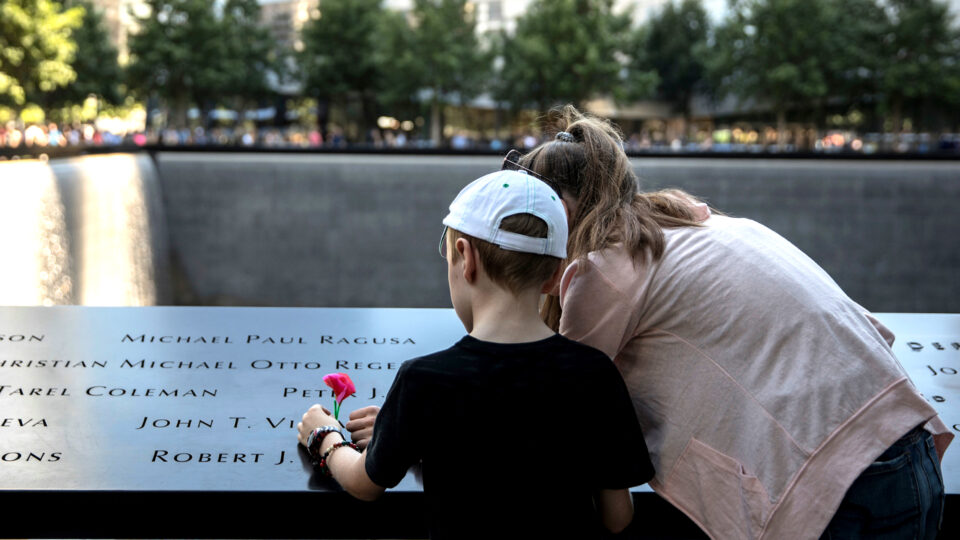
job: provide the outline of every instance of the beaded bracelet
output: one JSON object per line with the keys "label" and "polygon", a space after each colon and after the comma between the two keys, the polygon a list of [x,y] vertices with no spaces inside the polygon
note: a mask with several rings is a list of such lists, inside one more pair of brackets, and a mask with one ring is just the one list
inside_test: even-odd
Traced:
{"label": "beaded bracelet", "polygon": [[324,476],[332,477],[332,473],[327,464],[329,458],[335,450],[345,446],[348,446],[354,449],[355,451],[360,452],[359,448],[355,443],[349,442],[344,440],[333,445],[325,451],[318,464],[321,472]]}
{"label": "beaded bracelet", "polygon": [[342,431],[338,428],[333,426],[322,426],[313,430],[309,435],[306,446],[311,457],[317,459],[322,442],[330,433],[339,433],[343,439],[347,439],[343,435]]}

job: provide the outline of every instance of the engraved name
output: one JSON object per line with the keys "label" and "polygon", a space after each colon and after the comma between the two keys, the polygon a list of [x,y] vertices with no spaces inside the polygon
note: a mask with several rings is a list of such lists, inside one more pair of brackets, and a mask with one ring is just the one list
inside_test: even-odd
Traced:
{"label": "engraved name", "polygon": [[124,368],[157,369],[238,369],[232,361],[227,362],[223,361],[210,362],[202,361],[149,361],[145,359],[134,361],[125,358],[119,367]]}
{"label": "engraved name", "polygon": [[161,336],[141,334],[137,335],[125,334],[120,343],[161,343],[168,344],[172,343],[183,344],[233,344],[229,336],[179,336],[167,335]]}
{"label": "engraved name", "polygon": [[93,386],[86,389],[85,394],[90,396],[99,397],[195,397],[204,398],[217,396],[218,389],[210,389],[176,388],[172,389],[164,388],[121,388],[123,387],[109,388],[106,386]]}
{"label": "engraved name", "polygon": [[[283,390],[283,396],[284,398],[292,396],[294,397],[313,398],[323,398],[326,391],[330,397],[334,397],[333,390],[315,389],[305,389],[294,387],[285,387]],[[373,399],[378,396],[376,387],[371,387],[371,394],[366,399]]]}
{"label": "engraved name", "polygon": [[14,387],[7,385],[0,385],[0,396],[71,396],[67,388],[59,388],[55,387],[47,388],[38,388]]}
{"label": "engraved name", "polygon": [[135,429],[138,430],[148,427],[161,429],[165,428],[184,429],[191,428],[196,429],[200,429],[204,428],[209,429],[213,429],[213,419],[172,419],[161,418],[151,419],[145,416]]}
{"label": "engraved name", "polygon": [[30,418],[2,418],[0,421],[0,427],[49,427],[46,419],[42,418],[38,419]]}
{"label": "engraved name", "polygon": [[21,451],[8,451],[0,454],[0,461],[9,463],[10,462],[55,462],[60,460],[62,456],[62,452],[53,452],[49,453],[43,452],[38,453]]}
{"label": "engraved name", "polygon": [[19,359],[0,359],[0,368],[6,367],[13,368],[103,368],[107,367],[107,361],[77,361],[53,359],[23,360]]}
{"label": "engraved name", "polygon": [[[140,334],[124,334],[120,341],[122,343],[192,344],[233,344],[238,343],[227,336],[158,335]],[[415,339],[408,337],[393,337],[343,336],[323,335],[318,337],[320,345],[416,345]],[[304,345],[308,344],[307,338],[300,336],[263,336],[255,334],[248,334],[239,342],[245,344],[291,344]]]}
{"label": "engraved name", "polygon": [[[89,396],[100,397],[198,397],[217,397],[218,389],[210,389],[176,388],[172,389],[164,388],[124,388],[120,387],[110,388],[106,386],[99,385],[88,387],[84,393]],[[0,385],[0,396],[33,396],[37,397],[50,396],[71,396],[68,388],[38,388],[14,387],[7,385]]]}
{"label": "engraved name", "polygon": [[[960,350],[960,342],[952,342],[946,345],[939,342],[933,342],[929,345],[938,350],[947,350],[952,348],[954,350]],[[918,342],[913,341],[905,343],[912,351],[917,352],[924,350],[924,345]]]}
{"label": "engraved name", "polygon": [[154,451],[150,462],[157,463],[187,463],[191,462],[202,463],[259,463],[263,453],[210,452],[182,452],[172,453],[168,450],[158,449]]}
{"label": "engraved name", "polygon": [[16,334],[10,335],[4,334],[0,334],[0,342],[42,342],[45,336],[46,335],[36,335]]}
{"label": "engraved name", "polygon": [[[292,370],[301,369],[314,370],[323,368],[323,364],[319,362],[281,361],[273,361],[265,359],[258,359],[250,363],[251,368],[259,370],[268,369],[288,369]],[[403,362],[363,362],[340,360],[336,360],[334,369],[339,371],[348,370],[397,370]]]}

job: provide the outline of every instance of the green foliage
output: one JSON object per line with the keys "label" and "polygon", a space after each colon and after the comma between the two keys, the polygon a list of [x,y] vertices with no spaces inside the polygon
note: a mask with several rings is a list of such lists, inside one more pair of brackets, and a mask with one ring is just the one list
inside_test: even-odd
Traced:
{"label": "green foliage", "polygon": [[879,89],[883,96],[883,106],[893,117],[893,129],[899,132],[903,107],[935,104],[948,109],[960,104],[960,33],[949,15],[949,6],[944,2],[937,0],[887,0],[886,5],[890,16],[888,29],[883,36],[883,57],[878,66]]}
{"label": "green foliage", "polygon": [[[359,120],[359,133],[365,133],[372,126],[378,89],[382,88],[381,65],[378,60],[379,32],[384,12],[380,0],[325,0],[320,7],[319,16],[308,21],[302,31],[303,50],[297,55],[300,77],[304,84],[304,94],[318,99],[321,112],[319,122],[324,124],[327,113],[327,104],[331,103],[343,111],[352,110],[360,113],[351,115]],[[320,125],[321,132],[325,132],[326,126]]]}
{"label": "green foliage", "polygon": [[60,107],[83,104],[89,95],[93,95],[107,103],[116,105],[122,103],[121,85],[123,81],[117,50],[111,43],[104,24],[102,13],[88,0],[69,0],[64,4],[69,7],[77,6],[84,10],[82,24],[72,32],[72,36],[77,48],[72,67],[76,73],[76,78],[73,82],[46,95],[43,101],[49,107]]}
{"label": "green foliage", "polygon": [[375,52],[375,62],[379,68],[378,102],[392,115],[413,116],[419,111],[418,93],[422,86],[428,86],[427,74],[423,64],[418,59],[415,47],[417,37],[402,12],[385,11],[379,21],[379,33],[378,45]]}
{"label": "green foliage", "polygon": [[127,70],[130,87],[142,97],[156,95],[166,100],[174,111],[173,123],[182,126],[186,124],[186,111],[190,103],[208,109],[224,99],[244,100],[255,99],[266,92],[265,76],[270,64],[270,43],[267,34],[256,25],[259,15],[259,7],[254,0],[228,0],[223,4],[224,16],[218,16],[215,3],[205,0],[147,0],[150,14],[138,19],[141,31],[130,36],[129,44],[131,60]]}
{"label": "green foliage", "polygon": [[129,37],[130,61],[127,71],[131,89],[143,98],[155,94],[166,100],[174,110],[174,123],[180,126],[186,126],[186,112],[190,103],[214,96],[221,86],[221,72],[216,62],[223,57],[224,49],[222,41],[211,39],[219,30],[212,3],[201,0],[147,0],[150,14],[138,19],[140,30]]}
{"label": "green foliage", "polygon": [[[600,93],[623,94],[625,90],[621,76],[624,67],[618,57],[627,48],[630,23],[630,14],[613,14],[613,0],[536,0],[530,4],[526,13],[518,19],[515,34],[504,35],[502,52],[503,64],[496,93],[499,99],[509,102],[515,110],[534,103],[541,111],[557,104],[570,103],[580,104]],[[645,80],[644,85],[650,85],[649,73],[633,82]]]}
{"label": "green foliage", "polygon": [[948,111],[960,103],[960,36],[946,3],[941,0],[850,0],[840,3],[823,0],[738,0],[733,3],[731,17],[716,31],[714,52],[708,56],[709,73],[720,91],[733,93],[743,99],[772,104],[781,120],[787,109],[816,110],[829,100],[845,104],[849,111],[866,108],[890,115],[893,131],[899,131],[904,110],[934,106]]}
{"label": "green foliage", "polygon": [[[467,0],[416,0],[410,14],[412,21],[412,56],[408,56],[402,68],[420,79],[420,86],[434,90],[433,100],[437,101],[450,94],[456,93],[462,101],[479,94],[489,77],[490,56],[481,49],[475,30],[475,22],[472,11],[467,11]],[[411,63],[420,64],[415,69]]]}
{"label": "green foliage", "polygon": [[379,37],[380,20],[383,15],[381,0],[326,0],[321,5],[320,18],[314,18],[304,25],[302,32],[303,49],[297,58],[305,87],[304,94],[328,100],[344,102],[352,95],[372,95],[380,83],[379,66],[376,60],[376,54]]}
{"label": "green foliage", "polygon": [[37,99],[41,93],[50,92],[71,82],[76,78],[76,73],[70,65],[76,52],[76,46],[70,32],[80,26],[84,11],[80,6],[64,10],[59,2],[48,0],[0,0],[0,105],[5,104],[18,108]]}
{"label": "green foliage", "polygon": [[706,44],[709,28],[709,20],[700,0],[683,0],[679,3],[674,1],[668,2],[660,12],[655,15],[635,34],[636,50],[633,56],[632,72],[655,72],[659,79],[656,89],[657,97],[672,104],[677,110],[686,115],[691,97],[704,77],[703,49]]}
{"label": "green foliage", "polygon": [[219,96],[233,98],[237,107],[244,108],[248,101],[266,97],[269,93],[267,82],[267,72],[278,70],[278,62],[272,36],[260,23],[260,7],[256,0],[225,0],[219,34],[214,38],[223,41],[223,55],[219,67],[223,72]]}
{"label": "green foliage", "polygon": [[824,55],[827,63],[828,79],[831,97],[843,97],[847,107],[850,110],[874,107],[879,99],[878,75],[884,62],[883,43],[883,34],[888,31],[889,21],[885,11],[876,0],[846,0],[841,8],[832,12],[835,19],[832,24],[835,29],[829,43],[824,44],[823,49],[829,53]]}
{"label": "green foliage", "polygon": [[619,101],[630,101],[644,100],[658,97],[657,92],[661,82],[660,76],[652,65],[648,53],[647,44],[651,29],[651,24],[644,24],[633,30],[628,34],[625,44],[623,53],[627,61],[622,87],[614,87],[614,96]]}
{"label": "green foliage", "polygon": [[753,99],[759,102],[768,102],[780,113],[793,106],[802,106],[826,98],[830,89],[829,53],[824,50],[825,44],[829,44],[836,29],[831,0],[735,0],[731,6],[731,16],[716,31],[715,54],[708,59],[708,66],[722,91],[732,92],[743,100]]}
{"label": "green foliage", "polygon": [[490,79],[491,54],[481,47],[475,31],[476,24],[472,9],[473,5],[464,0],[415,0],[408,19],[411,28],[409,32],[397,29],[388,37],[402,46],[406,40],[410,47],[404,51],[388,50],[381,56],[385,70],[395,70],[387,77],[392,81],[397,81],[399,77],[408,77],[409,83],[400,85],[400,94],[393,90],[388,92],[388,96],[397,97],[414,87],[429,95],[431,126],[430,131],[432,141],[439,142],[443,129],[442,109],[445,104],[454,100],[462,104],[483,91]]}

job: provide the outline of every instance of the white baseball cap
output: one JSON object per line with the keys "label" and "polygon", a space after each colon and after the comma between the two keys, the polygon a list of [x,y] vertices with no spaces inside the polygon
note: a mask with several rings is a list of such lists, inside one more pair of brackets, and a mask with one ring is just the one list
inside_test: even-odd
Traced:
{"label": "white baseball cap", "polygon": [[[497,245],[506,250],[553,256],[563,259],[567,256],[566,247],[568,236],[567,216],[559,195],[544,182],[522,171],[503,170],[483,176],[467,185],[450,204],[449,213],[443,220],[443,225],[474,237]],[[505,231],[500,228],[503,219],[516,214],[531,214],[545,221],[548,229],[546,238],[531,237],[517,233]]]}

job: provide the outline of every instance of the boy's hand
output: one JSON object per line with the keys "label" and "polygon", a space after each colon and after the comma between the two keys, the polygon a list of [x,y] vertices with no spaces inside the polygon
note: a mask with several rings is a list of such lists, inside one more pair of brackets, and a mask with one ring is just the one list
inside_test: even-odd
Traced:
{"label": "boy's hand", "polygon": [[329,425],[331,426],[340,427],[339,423],[335,420],[329,410],[319,404],[315,404],[303,415],[302,420],[297,426],[298,432],[298,441],[305,446],[311,432],[318,427]]}
{"label": "boy's hand", "polygon": [[356,410],[350,413],[349,420],[345,426],[351,434],[353,442],[358,445],[361,449],[365,449],[372,436],[374,423],[380,408],[376,406],[368,406]]}

